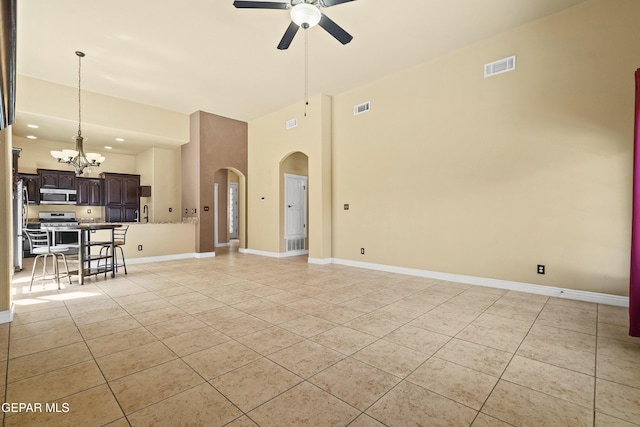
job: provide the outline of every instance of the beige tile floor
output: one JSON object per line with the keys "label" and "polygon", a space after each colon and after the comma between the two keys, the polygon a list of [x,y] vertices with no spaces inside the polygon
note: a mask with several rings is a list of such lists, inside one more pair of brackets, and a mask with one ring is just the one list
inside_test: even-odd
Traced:
{"label": "beige tile floor", "polygon": [[[3,419],[5,426],[293,426],[604,426],[640,425],[640,339],[627,337],[627,309],[334,265],[310,266],[304,257],[280,260],[228,252],[211,259],[172,261],[128,266],[129,275],[120,274],[114,279],[93,278],[83,286],[74,284],[59,291],[51,284],[35,284],[32,293],[28,292],[28,268],[15,276],[12,290],[16,306],[14,323],[0,326],[0,379],[7,403],[31,403],[35,413],[4,406]],[[46,404],[57,404],[58,412],[47,412]]]}

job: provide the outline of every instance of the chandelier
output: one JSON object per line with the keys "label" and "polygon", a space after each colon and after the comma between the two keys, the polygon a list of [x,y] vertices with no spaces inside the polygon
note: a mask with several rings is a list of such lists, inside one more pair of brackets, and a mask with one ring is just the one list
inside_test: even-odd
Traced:
{"label": "chandelier", "polygon": [[79,61],[78,70],[78,134],[74,138],[76,143],[75,150],[64,149],[60,151],[50,151],[51,155],[60,163],[66,163],[74,167],[76,175],[81,175],[86,167],[93,166],[98,166],[105,161],[105,157],[97,153],[85,153],[83,146],[84,139],[81,133],[81,61],[85,54],[80,51],[75,51]]}

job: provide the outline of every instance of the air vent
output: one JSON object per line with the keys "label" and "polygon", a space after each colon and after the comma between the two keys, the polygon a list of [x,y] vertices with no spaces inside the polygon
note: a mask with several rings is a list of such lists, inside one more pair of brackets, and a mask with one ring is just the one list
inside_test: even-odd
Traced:
{"label": "air vent", "polygon": [[288,130],[297,127],[298,123],[297,118],[295,118],[288,120],[286,123],[286,129]]}
{"label": "air vent", "polygon": [[287,244],[287,251],[297,251],[304,250],[305,248],[305,238],[299,238],[297,239],[290,239],[286,240]]}
{"label": "air vent", "polygon": [[512,56],[507,58],[501,59],[484,65],[484,77],[487,77],[511,71],[515,69],[516,65],[516,56]]}
{"label": "air vent", "polygon": [[365,113],[370,111],[371,105],[370,107],[370,102],[367,102],[354,106],[354,115],[357,115]]}

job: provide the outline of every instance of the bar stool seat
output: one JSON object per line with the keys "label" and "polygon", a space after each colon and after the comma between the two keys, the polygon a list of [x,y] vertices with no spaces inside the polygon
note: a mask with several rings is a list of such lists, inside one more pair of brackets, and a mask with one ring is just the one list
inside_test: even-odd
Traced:
{"label": "bar stool seat", "polygon": [[[33,265],[30,286],[29,290],[32,290],[33,283],[35,276],[35,272],[38,260],[42,260],[42,273],[39,277],[43,283],[49,277],[54,278],[60,290],[60,279],[66,277],[71,285],[71,278],[65,254],[69,250],[69,246],[59,245],[51,245],[49,232],[44,230],[30,229],[24,229],[24,234],[28,237],[30,253],[36,256]],[[53,274],[49,274],[47,270],[47,257],[50,256],[52,260]],[[62,259],[66,271],[61,275],[59,269],[59,260]]]}

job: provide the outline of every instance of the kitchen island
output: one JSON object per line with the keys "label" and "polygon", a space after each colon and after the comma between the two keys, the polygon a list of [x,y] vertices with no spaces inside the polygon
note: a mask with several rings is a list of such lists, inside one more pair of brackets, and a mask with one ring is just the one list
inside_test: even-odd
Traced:
{"label": "kitchen island", "polygon": [[[49,228],[54,235],[54,242],[56,233],[78,233],[78,268],[77,272],[79,285],[83,285],[85,277],[104,273],[105,279],[109,272],[111,277],[115,277],[114,232],[114,228],[121,227],[121,224],[109,224],[103,223],[99,224],[83,224],[73,227],[69,227]],[[98,238],[91,236],[99,230],[101,231]]]}

